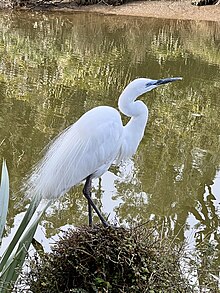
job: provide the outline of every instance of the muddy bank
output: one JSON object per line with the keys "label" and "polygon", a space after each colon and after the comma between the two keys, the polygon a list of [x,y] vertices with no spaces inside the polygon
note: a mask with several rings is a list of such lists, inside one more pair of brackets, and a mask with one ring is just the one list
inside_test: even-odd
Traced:
{"label": "muddy bank", "polygon": [[62,11],[93,12],[102,14],[125,15],[130,16],[153,17],[157,18],[178,19],[194,20],[198,21],[202,20],[209,21],[215,21],[220,22],[220,5],[214,5],[200,6],[200,7],[192,5],[190,0],[180,1],[142,1],[130,2],[126,4],[119,6],[112,6],[103,4],[104,0],[98,4],[86,6],[79,6],[73,1],[67,1],[65,2],[55,2],[51,5],[41,6],[36,9],[43,9],[57,11]]}

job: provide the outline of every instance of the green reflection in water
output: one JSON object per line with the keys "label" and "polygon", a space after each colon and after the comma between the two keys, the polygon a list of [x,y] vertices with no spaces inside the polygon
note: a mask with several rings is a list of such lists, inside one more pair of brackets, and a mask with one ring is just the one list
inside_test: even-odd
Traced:
{"label": "green reflection in water", "polygon": [[[199,254],[203,239],[214,245],[215,258],[211,264],[211,270],[214,275],[219,266],[219,224],[220,214],[219,210],[220,194],[218,188],[220,184],[219,176],[220,156],[220,129],[219,125],[220,109],[219,89],[220,85],[220,23],[131,18],[85,14],[65,14],[17,13],[8,14],[0,13],[0,154],[7,159],[10,172],[12,197],[10,208],[7,234],[13,225],[14,216],[22,211],[27,203],[23,200],[19,188],[22,179],[30,170],[32,165],[40,159],[43,147],[58,133],[67,126],[75,121],[86,111],[95,106],[104,104],[117,107],[117,99],[124,86],[132,79],[142,76],[157,78],[172,76],[183,76],[184,81],[157,89],[142,98],[149,107],[150,115],[145,136],[135,157],[131,161],[117,169],[113,169],[104,176],[101,182],[96,181],[94,189],[98,205],[106,213],[111,212],[110,218],[116,217],[120,223],[151,219],[163,233],[171,235],[182,241],[190,235],[190,229],[194,228],[196,233],[193,238]],[[60,227],[68,224],[81,225],[87,222],[87,204],[81,194],[81,185],[57,203],[47,216],[44,223],[48,237],[55,234]],[[207,259],[207,255],[201,253],[202,265]]]}

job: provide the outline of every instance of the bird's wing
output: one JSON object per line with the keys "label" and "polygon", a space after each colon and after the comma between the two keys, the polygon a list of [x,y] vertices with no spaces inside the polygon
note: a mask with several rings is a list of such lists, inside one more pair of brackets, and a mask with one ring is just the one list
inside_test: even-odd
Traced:
{"label": "bird's wing", "polygon": [[43,159],[36,167],[33,171],[27,182],[28,194],[35,195],[45,198],[55,198],[67,192],[70,188],[83,180],[88,176],[92,174],[96,176],[101,176],[109,167],[114,160],[120,147],[123,129],[119,113],[111,107],[98,107],[86,113],[74,124],[59,135],[49,147]]}

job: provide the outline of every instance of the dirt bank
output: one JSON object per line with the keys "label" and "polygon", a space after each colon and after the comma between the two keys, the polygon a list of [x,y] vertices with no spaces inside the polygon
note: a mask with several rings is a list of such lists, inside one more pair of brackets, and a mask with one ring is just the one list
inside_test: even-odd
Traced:
{"label": "dirt bank", "polygon": [[77,11],[83,11],[94,12],[103,14],[126,15],[132,16],[151,17],[161,18],[176,19],[200,20],[211,21],[215,21],[220,22],[220,5],[198,6],[191,5],[191,0],[187,0],[183,1],[142,1],[132,2],[118,6],[112,6],[101,4],[92,5],[86,6],[76,6],[76,4],[72,2],[61,3],[51,7],[46,8],[52,10]]}

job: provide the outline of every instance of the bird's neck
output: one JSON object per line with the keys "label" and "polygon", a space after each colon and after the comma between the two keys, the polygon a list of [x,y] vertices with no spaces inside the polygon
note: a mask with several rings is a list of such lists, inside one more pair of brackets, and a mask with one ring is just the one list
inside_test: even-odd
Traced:
{"label": "bird's neck", "polygon": [[140,100],[136,101],[136,100],[138,96],[136,93],[132,93],[127,91],[127,88],[125,88],[125,89],[122,93],[119,98],[118,105],[120,111],[125,115],[129,117],[133,117],[148,116],[148,109],[146,105],[141,101]]}
{"label": "bird's neck", "polygon": [[146,105],[141,101],[140,100],[136,101],[137,96],[133,95],[133,97],[129,95],[129,97],[126,93],[126,91],[124,91],[121,95],[119,99],[119,108],[121,112],[127,116],[131,117],[130,121],[124,126],[124,136],[125,140],[124,141],[125,145],[124,149],[126,149],[126,153],[123,157],[130,157],[135,153],[140,142],[144,134],[145,127],[148,119],[148,109]]}

